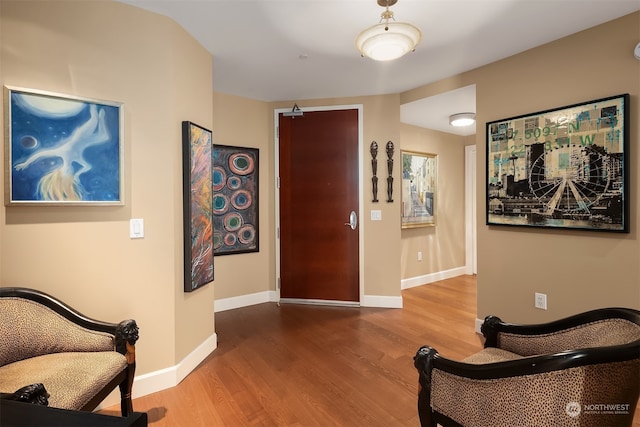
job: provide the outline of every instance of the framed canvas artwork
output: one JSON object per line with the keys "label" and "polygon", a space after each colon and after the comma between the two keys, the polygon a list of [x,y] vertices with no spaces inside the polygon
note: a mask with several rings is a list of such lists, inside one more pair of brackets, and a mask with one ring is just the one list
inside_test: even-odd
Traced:
{"label": "framed canvas artwork", "polygon": [[490,122],[486,124],[487,146],[487,207],[486,216],[488,225],[499,225],[621,232],[629,232],[629,94],[625,94]]}
{"label": "framed canvas artwork", "polygon": [[437,172],[437,155],[433,154],[402,150],[401,154],[402,160],[402,205],[401,228],[410,228],[436,226]]}
{"label": "framed canvas artwork", "polygon": [[214,145],[213,185],[214,195],[213,206],[214,228],[214,246],[216,255],[224,255],[253,252],[259,252],[258,179],[259,149],[253,148]]}
{"label": "framed canvas artwork", "polygon": [[5,134],[5,205],[124,205],[123,152],[123,105],[119,103],[59,94],[37,90],[4,86]]}
{"label": "framed canvas artwork", "polygon": [[191,292],[214,280],[213,226],[212,217],[212,135],[211,131],[185,120],[182,124],[183,142],[183,207],[184,229],[184,292]]}

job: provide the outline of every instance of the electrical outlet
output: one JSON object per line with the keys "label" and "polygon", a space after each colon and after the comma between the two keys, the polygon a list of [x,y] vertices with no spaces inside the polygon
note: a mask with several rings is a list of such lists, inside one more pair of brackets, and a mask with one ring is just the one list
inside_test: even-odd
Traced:
{"label": "electrical outlet", "polygon": [[417,261],[422,261],[422,252],[420,251],[418,252],[417,253]]}
{"label": "electrical outlet", "polygon": [[547,295],[545,294],[539,293],[535,293],[535,308],[546,310],[547,308]]}

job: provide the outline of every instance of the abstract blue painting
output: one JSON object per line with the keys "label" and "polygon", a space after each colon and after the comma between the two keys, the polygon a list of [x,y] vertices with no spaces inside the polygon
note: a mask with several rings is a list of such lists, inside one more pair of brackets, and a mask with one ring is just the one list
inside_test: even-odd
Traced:
{"label": "abstract blue painting", "polygon": [[5,205],[59,204],[68,205],[120,205],[124,203],[123,195],[122,138],[123,119],[122,104],[113,102],[74,97],[47,92],[5,87],[6,166],[8,174]]}

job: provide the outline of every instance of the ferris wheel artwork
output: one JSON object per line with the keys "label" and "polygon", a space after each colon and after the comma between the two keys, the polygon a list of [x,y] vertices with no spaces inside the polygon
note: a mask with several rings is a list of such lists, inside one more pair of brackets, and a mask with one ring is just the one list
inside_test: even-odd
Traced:
{"label": "ferris wheel artwork", "polygon": [[625,94],[583,103],[487,123],[487,224],[524,226],[623,232],[629,232],[628,172],[629,112],[629,96]]}

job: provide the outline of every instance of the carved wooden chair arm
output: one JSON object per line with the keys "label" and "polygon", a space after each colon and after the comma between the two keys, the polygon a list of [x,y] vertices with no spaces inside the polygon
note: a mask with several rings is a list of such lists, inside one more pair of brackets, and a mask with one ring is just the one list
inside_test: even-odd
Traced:
{"label": "carved wooden chair arm", "polygon": [[628,328],[629,324],[640,325],[640,311],[624,308],[603,308],[582,313],[548,323],[527,325],[519,325],[504,322],[496,316],[487,316],[481,327],[481,331],[485,338],[485,348],[492,347],[505,349],[523,356],[557,353],[566,350],[587,347],[605,347],[640,340],[640,328]]}
{"label": "carved wooden chair arm", "polygon": [[30,403],[43,406],[48,406],[48,402],[49,394],[42,383],[36,383],[21,388],[13,393],[0,393],[0,399]]}

